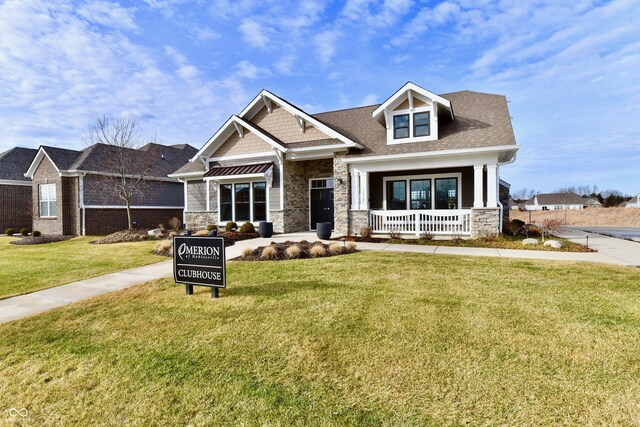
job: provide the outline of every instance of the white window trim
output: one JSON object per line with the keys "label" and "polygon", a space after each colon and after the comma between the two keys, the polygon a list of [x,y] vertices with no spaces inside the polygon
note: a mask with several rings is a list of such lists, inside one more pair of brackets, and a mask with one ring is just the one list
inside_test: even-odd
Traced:
{"label": "white window trim", "polygon": [[387,185],[387,181],[406,181],[406,191],[407,211],[410,211],[410,185],[410,180],[431,179],[431,210],[435,210],[435,179],[440,178],[457,178],[457,209],[462,209],[462,173],[458,172],[454,173],[433,174],[423,175],[388,176],[383,177],[383,210],[387,211],[387,198],[386,193]]}
{"label": "white window trim", "polygon": [[[311,219],[311,198],[312,182],[322,180],[329,180],[330,179],[334,181],[333,187],[317,187],[312,189],[334,189],[334,204],[335,202],[335,179],[332,175],[328,177],[312,178],[308,180],[308,213],[309,231],[314,231],[316,228],[312,228]],[[335,210],[335,203],[334,208]],[[335,223],[335,216],[334,221]]]}
{"label": "white window trim", "polygon": [[[389,112],[389,123],[387,127],[387,141],[389,145],[398,144],[437,140],[437,120],[436,116],[437,110],[432,102],[431,105],[416,107],[412,109],[393,110]],[[413,136],[414,128],[414,114],[424,112],[429,112],[430,116],[430,121],[429,125],[430,135],[426,136],[416,137]],[[394,117],[400,115],[405,115],[409,114],[409,137],[405,138],[397,139],[394,138]]]}
{"label": "white window trim", "polygon": [[[57,218],[57,187],[56,183],[44,183],[42,184],[38,184],[38,210],[39,218],[49,219],[53,219]],[[47,211],[48,214],[51,212],[50,205],[53,202],[56,206],[56,215],[47,215],[42,215],[41,204],[43,202],[47,202],[48,206]],[[42,194],[41,190],[43,186],[47,186],[49,189],[47,192],[48,198],[47,200],[42,200]],[[55,199],[53,200],[50,199],[50,189],[53,186]]]}
{"label": "white window trim", "polygon": [[[255,225],[258,224],[264,220],[254,221],[253,190],[253,183],[264,182],[266,183],[265,189],[266,193],[265,205],[266,211],[266,218],[264,221],[270,221],[270,186],[267,179],[266,181],[264,177],[261,179],[244,179],[226,180],[223,182],[219,182],[216,194],[217,201],[218,223],[219,226],[226,226],[227,222],[237,222],[235,210],[235,184],[241,184],[248,183],[250,187],[250,218],[248,221]],[[221,191],[220,187],[226,184],[232,184],[231,204],[232,210],[232,220],[221,220]]]}

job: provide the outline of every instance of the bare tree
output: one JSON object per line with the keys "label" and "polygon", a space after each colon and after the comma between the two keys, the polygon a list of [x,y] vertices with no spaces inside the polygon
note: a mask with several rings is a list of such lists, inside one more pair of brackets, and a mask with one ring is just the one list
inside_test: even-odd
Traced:
{"label": "bare tree", "polygon": [[136,198],[144,199],[152,164],[152,159],[147,152],[138,149],[147,143],[148,139],[143,137],[138,126],[136,118],[132,117],[113,119],[102,116],[89,126],[85,134],[85,140],[89,145],[102,144],[101,149],[107,168],[103,171],[104,187],[111,196],[122,201],[126,207],[129,230],[133,228],[131,209],[132,201]]}

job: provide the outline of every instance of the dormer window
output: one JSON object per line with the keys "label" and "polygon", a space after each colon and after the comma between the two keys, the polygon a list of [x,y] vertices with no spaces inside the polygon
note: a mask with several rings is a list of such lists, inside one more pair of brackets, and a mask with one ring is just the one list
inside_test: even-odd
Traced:
{"label": "dormer window", "polygon": [[394,124],[394,139],[400,139],[409,137],[409,114],[403,114],[399,115],[395,115],[393,120]]}
{"label": "dormer window", "polygon": [[372,117],[385,126],[387,133],[387,144],[400,144],[433,141],[438,140],[438,133],[439,123],[455,120],[451,103],[448,99],[444,98],[414,84],[410,82],[402,87],[372,112]]}
{"label": "dormer window", "polygon": [[423,112],[419,113],[415,113],[413,116],[413,137],[430,136],[430,112]]}

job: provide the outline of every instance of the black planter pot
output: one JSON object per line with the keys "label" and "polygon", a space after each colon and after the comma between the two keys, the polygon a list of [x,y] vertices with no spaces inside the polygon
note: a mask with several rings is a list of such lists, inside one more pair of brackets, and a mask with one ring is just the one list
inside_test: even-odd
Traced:
{"label": "black planter pot", "polygon": [[216,231],[218,230],[210,230],[208,234],[208,235],[212,237],[216,237],[218,232]]}
{"label": "black planter pot", "polygon": [[260,237],[264,238],[268,238],[272,236],[273,234],[273,223],[271,222],[260,222],[259,225],[259,233]]}
{"label": "black planter pot", "polygon": [[190,231],[192,230],[186,229],[183,231],[183,235],[186,236],[191,236],[192,232]]}
{"label": "black planter pot", "polygon": [[322,222],[316,224],[316,233],[319,239],[327,240],[331,237],[332,227],[332,223],[330,222]]}

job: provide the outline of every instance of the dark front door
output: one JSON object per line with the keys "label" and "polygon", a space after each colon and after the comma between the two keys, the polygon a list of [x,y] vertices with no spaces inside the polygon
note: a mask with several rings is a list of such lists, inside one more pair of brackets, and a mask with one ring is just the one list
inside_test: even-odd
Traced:
{"label": "dark front door", "polygon": [[333,200],[334,196],[333,181],[332,179],[311,180],[310,197],[310,229],[315,231],[317,222],[331,222],[333,229],[334,221],[334,204]]}

